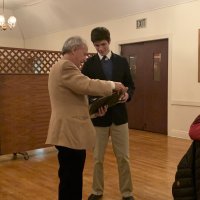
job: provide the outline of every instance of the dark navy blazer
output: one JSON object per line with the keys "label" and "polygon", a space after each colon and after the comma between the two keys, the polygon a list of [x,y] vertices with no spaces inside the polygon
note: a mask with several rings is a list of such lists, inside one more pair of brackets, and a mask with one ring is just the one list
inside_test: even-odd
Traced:
{"label": "dark navy blazer", "polygon": [[[113,64],[112,81],[119,82],[123,83],[128,89],[127,93],[129,94],[129,98],[128,101],[130,101],[134,91],[135,87],[131,76],[130,69],[130,68],[126,59],[116,54],[112,53],[111,59]],[[109,108],[105,116],[92,119],[94,126],[106,127],[111,125],[113,123],[117,125],[120,125],[128,122],[128,119],[126,107],[125,103],[120,103],[110,108]],[[84,64],[82,69],[82,73],[90,78],[95,79],[107,80],[102,68],[100,59],[97,53],[95,55],[87,59],[87,60]]]}

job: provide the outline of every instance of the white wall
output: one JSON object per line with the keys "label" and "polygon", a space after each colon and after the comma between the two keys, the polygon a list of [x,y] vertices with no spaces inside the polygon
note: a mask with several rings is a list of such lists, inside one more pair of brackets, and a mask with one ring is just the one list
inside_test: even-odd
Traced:
{"label": "white wall", "polygon": [[[198,29],[200,29],[200,0],[193,2],[156,10],[131,16],[126,17],[119,19],[96,24],[69,31],[65,31],[27,40],[25,42],[25,47],[35,49],[60,50],[66,38],[73,35],[80,35],[88,41],[89,48],[89,52],[96,52],[90,41],[90,33],[91,29],[97,26],[105,26],[110,30],[112,39],[111,48],[114,51],[119,53],[119,44],[132,42],[145,41],[153,39],[168,38],[169,40],[169,68],[168,77],[169,81],[168,88],[168,94],[169,98],[168,103],[168,135],[177,137],[188,138],[188,130],[190,125],[193,120],[200,112],[200,84],[197,80],[198,76],[197,74],[198,70]],[[141,18],[147,18],[147,27],[144,29],[136,29],[136,20]]]}
{"label": "white wall", "polygon": [[20,48],[24,48],[24,41],[21,39],[6,37],[2,38],[0,38],[0,47],[11,47]]}

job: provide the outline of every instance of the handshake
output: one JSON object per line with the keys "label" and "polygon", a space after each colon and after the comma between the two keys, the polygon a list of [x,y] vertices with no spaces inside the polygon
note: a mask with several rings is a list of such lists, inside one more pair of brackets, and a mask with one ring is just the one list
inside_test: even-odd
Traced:
{"label": "handshake", "polygon": [[127,92],[128,88],[129,87],[125,87],[122,83],[118,82],[114,82],[115,86],[114,91],[118,93],[120,92],[122,94],[126,92]]}

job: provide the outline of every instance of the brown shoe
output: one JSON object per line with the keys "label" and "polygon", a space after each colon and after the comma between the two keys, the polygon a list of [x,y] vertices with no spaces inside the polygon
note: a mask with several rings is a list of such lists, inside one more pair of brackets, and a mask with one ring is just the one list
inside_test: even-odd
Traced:
{"label": "brown shoe", "polygon": [[88,200],[100,200],[101,199],[103,195],[99,195],[91,194],[88,198]]}

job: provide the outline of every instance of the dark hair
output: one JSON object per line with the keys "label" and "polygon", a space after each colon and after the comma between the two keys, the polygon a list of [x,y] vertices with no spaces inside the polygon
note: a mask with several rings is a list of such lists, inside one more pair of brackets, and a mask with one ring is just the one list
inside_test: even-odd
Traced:
{"label": "dark hair", "polygon": [[110,33],[108,29],[104,27],[98,27],[94,28],[91,32],[91,40],[93,43],[99,41],[105,40],[109,42],[110,42]]}
{"label": "dark hair", "polygon": [[73,52],[71,51],[85,45],[86,46],[87,46],[86,43],[81,37],[77,36],[73,36],[73,37],[68,38],[65,42],[62,49],[62,55],[66,54],[64,53],[68,53]]}

